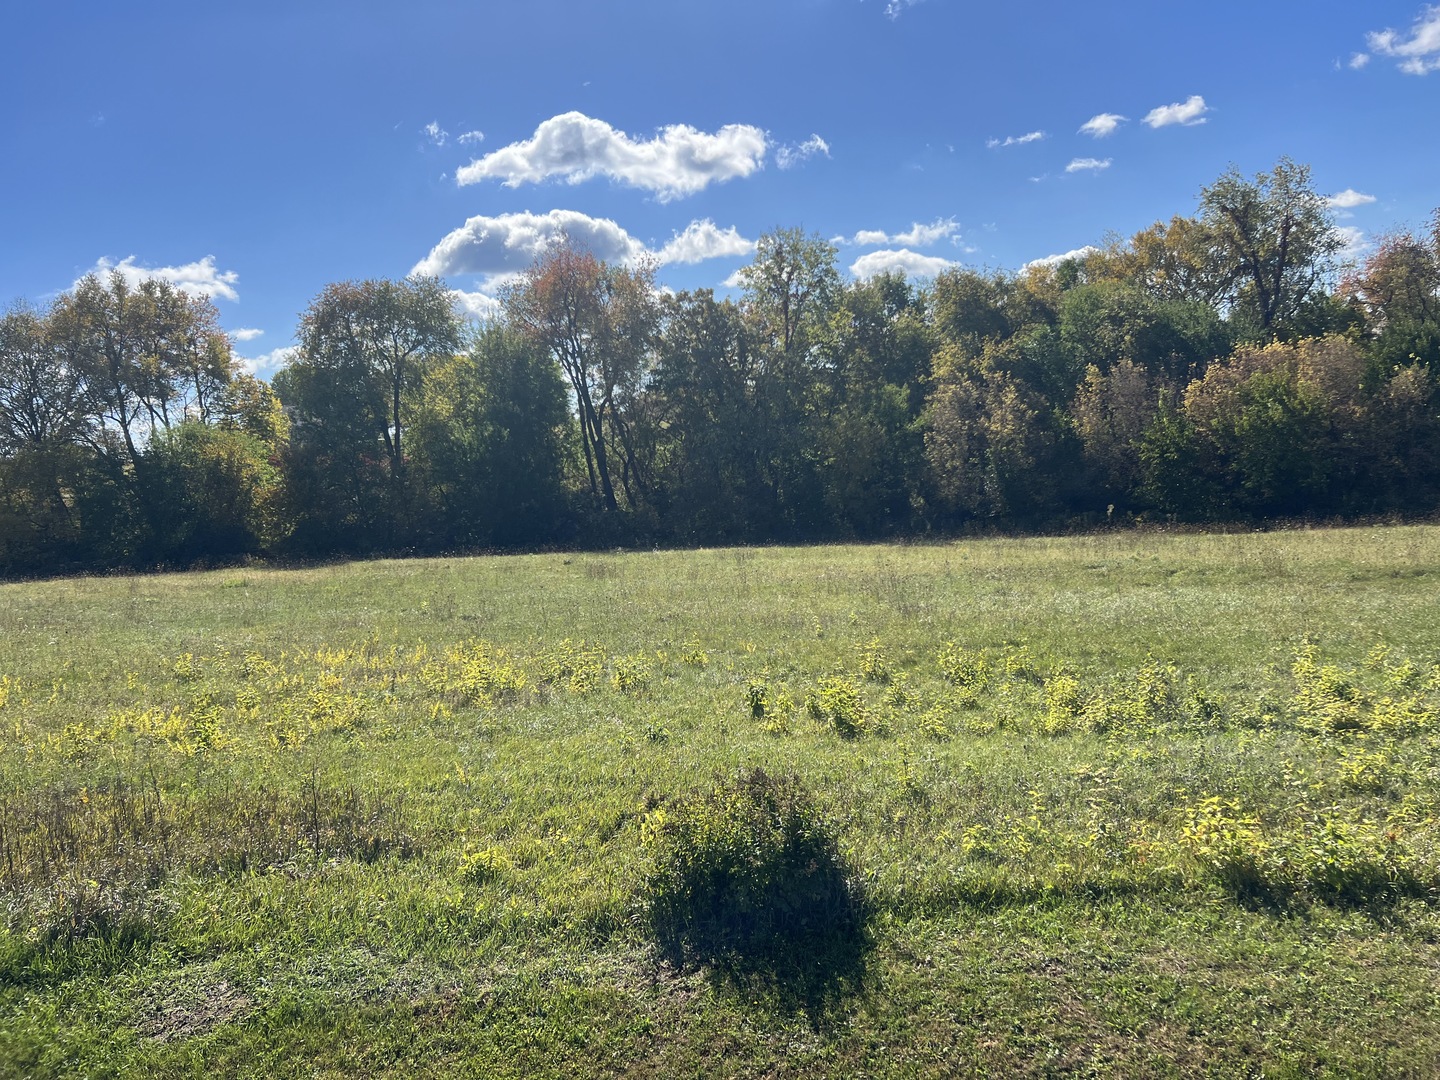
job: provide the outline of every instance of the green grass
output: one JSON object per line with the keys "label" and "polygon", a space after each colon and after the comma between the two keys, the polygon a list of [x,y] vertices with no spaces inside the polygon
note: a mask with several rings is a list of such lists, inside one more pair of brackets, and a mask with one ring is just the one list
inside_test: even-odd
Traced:
{"label": "green grass", "polygon": [[[1115,534],[1078,539],[425,560],[0,585],[0,1075],[954,1075],[1429,1075],[1440,1071],[1440,670],[1440,528],[1414,527],[1222,535]],[[863,924],[828,937],[769,940],[764,949],[672,950],[653,933],[652,901],[669,822],[726,780],[756,768],[797,779],[862,904]]]}

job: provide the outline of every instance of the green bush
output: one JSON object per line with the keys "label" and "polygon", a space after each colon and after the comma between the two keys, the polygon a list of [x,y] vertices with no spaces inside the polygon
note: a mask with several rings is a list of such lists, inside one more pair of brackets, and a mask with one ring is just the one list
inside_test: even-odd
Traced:
{"label": "green bush", "polygon": [[644,837],[654,854],[643,893],[649,925],[665,951],[691,960],[817,947],[825,938],[858,936],[863,923],[861,890],[858,878],[839,851],[834,833],[796,776],[772,776],[758,768],[715,783],[711,790],[656,809],[645,820]]}

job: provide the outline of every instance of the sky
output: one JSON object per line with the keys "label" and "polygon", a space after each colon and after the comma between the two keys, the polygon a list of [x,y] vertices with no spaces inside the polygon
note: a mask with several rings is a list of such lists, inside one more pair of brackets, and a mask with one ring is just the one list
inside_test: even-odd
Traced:
{"label": "sky", "polygon": [[655,259],[664,286],[729,290],[762,233],[796,226],[836,243],[840,268],[854,278],[898,268],[920,281],[953,264],[1009,271],[1194,211],[1199,190],[1232,166],[1252,176],[1287,156],[1309,167],[1356,256],[1389,230],[1421,227],[1440,203],[1440,7],[1407,0],[1146,0],[980,3],[969,0],[529,0],[501,3],[345,0],[225,3],[44,0],[7,14],[0,72],[0,302],[46,303],[91,271],[158,276],[211,297],[247,368],[267,376],[287,357],[300,313],[329,282],[432,272],[447,280],[461,310],[484,316],[501,286],[563,232],[611,260]]}

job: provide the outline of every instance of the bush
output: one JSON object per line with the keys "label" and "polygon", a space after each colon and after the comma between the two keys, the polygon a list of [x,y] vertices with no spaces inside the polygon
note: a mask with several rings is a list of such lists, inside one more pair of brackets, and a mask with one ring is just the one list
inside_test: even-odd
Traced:
{"label": "bush", "polygon": [[655,855],[645,883],[646,912],[651,929],[665,950],[682,958],[713,960],[725,956],[753,956],[780,951],[824,949],[825,939],[856,939],[863,923],[862,892],[856,875],[841,854],[833,833],[796,776],[773,777],[759,768],[715,783],[710,791],[655,809],[645,820],[644,834]]}

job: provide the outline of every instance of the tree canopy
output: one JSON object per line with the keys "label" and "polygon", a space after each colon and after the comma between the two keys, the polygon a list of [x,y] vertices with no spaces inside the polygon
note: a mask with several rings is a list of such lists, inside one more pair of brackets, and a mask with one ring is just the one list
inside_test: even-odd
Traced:
{"label": "tree canopy", "polygon": [[570,240],[548,247],[505,292],[489,323],[466,328],[444,283],[431,278],[337,282],[323,288],[299,319],[296,356],[267,384],[240,370],[211,303],[161,281],[89,276],[44,308],[15,304],[0,317],[0,571],[11,574],[271,556],[639,542],[696,543],[891,536],[949,529],[1081,526],[1115,520],[1255,520],[1270,517],[1435,512],[1440,491],[1440,220],[1389,234],[1353,264],[1341,265],[1342,239],[1305,168],[1286,159],[1251,179],[1232,168],[1202,190],[1195,208],[1064,262],[1008,273],[955,266],[924,285],[894,274],[847,282],[828,241],[794,228],[763,235],[733,297],[661,291],[652,265],[610,264]]}

